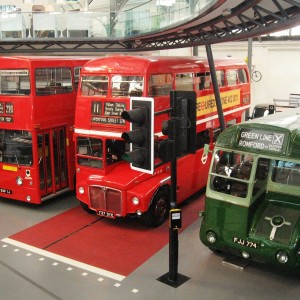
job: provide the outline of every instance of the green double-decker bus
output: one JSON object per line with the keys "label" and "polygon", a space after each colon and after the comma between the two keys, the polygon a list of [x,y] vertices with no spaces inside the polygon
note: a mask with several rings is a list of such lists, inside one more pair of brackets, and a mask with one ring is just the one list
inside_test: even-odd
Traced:
{"label": "green double-decker bus", "polygon": [[206,191],[205,210],[199,214],[202,218],[200,233],[200,240],[213,251],[218,250],[240,256],[250,260],[299,271],[300,267],[300,108],[294,108],[287,111],[238,124],[233,125],[220,134],[215,144]]}

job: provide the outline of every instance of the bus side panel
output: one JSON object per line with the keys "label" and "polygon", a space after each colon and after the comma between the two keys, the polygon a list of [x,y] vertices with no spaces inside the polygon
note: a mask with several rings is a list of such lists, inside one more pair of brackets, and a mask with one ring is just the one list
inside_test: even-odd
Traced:
{"label": "bus side panel", "polygon": [[[139,209],[143,212],[147,212],[150,206],[154,196],[159,188],[162,186],[162,181],[167,177],[166,174],[159,174],[159,175],[149,178],[148,180],[141,183],[128,190],[127,195],[127,213],[129,214],[136,213],[136,210]],[[131,200],[133,196],[137,196],[141,199],[140,204],[140,206],[138,207],[132,204]],[[165,184],[170,184],[170,181]]]}
{"label": "bus side panel", "polygon": [[203,148],[197,151],[196,154],[192,155],[183,156],[177,160],[177,174],[178,172],[177,181],[177,199],[178,203],[182,202],[185,199],[198,191],[202,188],[206,186],[208,174],[211,158],[211,154],[206,158],[204,154]]}
{"label": "bus side panel", "polygon": [[249,211],[248,208],[221,201],[216,200],[207,197],[205,200],[205,213],[204,217],[202,221],[200,232],[200,238],[202,242],[206,245],[210,247],[212,245],[207,242],[206,235],[207,231],[214,231],[217,236],[217,242],[212,247],[221,250],[226,248],[226,242],[231,241],[233,237],[238,235],[239,239],[240,238],[246,239],[248,235],[248,215]]}

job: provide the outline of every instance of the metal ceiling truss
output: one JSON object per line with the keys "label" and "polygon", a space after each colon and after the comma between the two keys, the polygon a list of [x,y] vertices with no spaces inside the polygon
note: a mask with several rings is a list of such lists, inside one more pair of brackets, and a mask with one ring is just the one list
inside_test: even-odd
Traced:
{"label": "metal ceiling truss", "polygon": [[[232,1],[218,0],[210,10],[187,22],[178,24],[172,28],[168,28],[164,31],[154,32],[147,34],[132,36],[130,38],[116,39],[110,39],[86,38],[82,39],[50,38],[44,39],[40,38],[36,39],[29,38],[25,39],[3,39],[0,43],[0,53],[22,53],[33,52],[42,54],[47,52],[56,53],[76,53],[123,52],[136,52],[197,46],[240,40],[265,35],[277,31],[290,28],[300,24],[300,0],[252,0],[236,1],[237,5],[231,8],[225,13],[224,7],[233,3]],[[121,6],[127,1],[119,0],[118,5]]]}

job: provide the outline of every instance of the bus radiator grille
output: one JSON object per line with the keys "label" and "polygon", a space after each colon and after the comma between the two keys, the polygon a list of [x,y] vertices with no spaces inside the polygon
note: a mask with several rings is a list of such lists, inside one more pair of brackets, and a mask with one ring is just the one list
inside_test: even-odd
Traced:
{"label": "bus radiator grille", "polygon": [[121,192],[118,190],[100,186],[92,186],[89,188],[90,204],[91,208],[97,210],[102,210],[112,212],[121,215]]}

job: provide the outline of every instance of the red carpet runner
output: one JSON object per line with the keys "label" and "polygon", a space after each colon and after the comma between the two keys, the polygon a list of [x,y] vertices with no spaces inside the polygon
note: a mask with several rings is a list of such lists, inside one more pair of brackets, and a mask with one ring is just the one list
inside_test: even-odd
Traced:
{"label": "red carpet runner", "polygon": [[[101,219],[94,215],[89,214],[83,211],[81,207],[77,207],[11,236],[11,239],[57,254],[115,273],[126,276],[128,275],[168,243],[169,239],[168,232],[168,222],[159,227],[154,229],[145,227],[141,220]],[[192,200],[182,208],[183,227],[181,231],[187,227],[198,218],[199,211],[203,209],[204,201],[204,195]]]}

